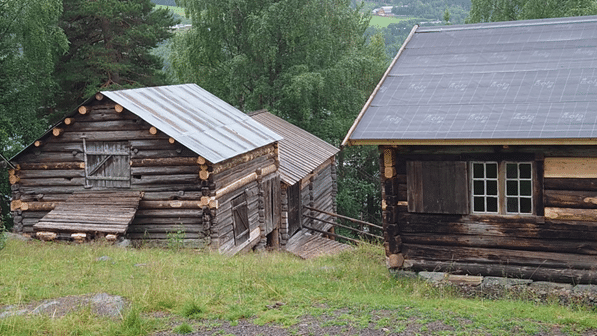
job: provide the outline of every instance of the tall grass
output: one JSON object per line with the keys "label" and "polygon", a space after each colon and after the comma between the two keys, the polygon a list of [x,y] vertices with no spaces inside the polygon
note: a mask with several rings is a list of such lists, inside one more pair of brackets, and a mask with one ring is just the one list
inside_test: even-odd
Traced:
{"label": "tall grass", "polygon": [[[597,328],[597,317],[595,313],[583,308],[574,309],[552,305],[536,305],[531,302],[501,300],[493,301],[463,299],[456,296],[448,289],[437,289],[419,280],[391,278],[385,267],[382,247],[362,246],[355,251],[336,256],[304,261],[285,253],[246,254],[230,258],[214,253],[198,253],[193,250],[141,249],[124,249],[101,245],[72,245],[60,243],[23,242],[11,240],[0,254],[0,306],[73,295],[102,292],[123,296],[132,304],[121,321],[99,319],[84,311],[53,320],[42,316],[18,316],[0,320],[0,334],[33,335],[42,332],[49,334],[63,334],[67,330],[76,330],[80,333],[141,335],[163,327],[159,320],[150,318],[148,313],[159,311],[195,319],[219,319],[234,320],[252,317],[256,323],[275,322],[284,325],[293,325],[303,314],[320,315],[348,307],[355,318],[367,321],[374,310],[391,310],[396,318],[422,317],[428,320],[440,320],[446,323],[462,318],[471,320],[472,324],[465,328],[480,328],[484,330],[510,330],[513,325],[523,327],[558,324],[568,325],[572,328]],[[268,309],[268,305],[283,303],[278,309]],[[111,257],[106,261],[97,260],[103,256]]]}

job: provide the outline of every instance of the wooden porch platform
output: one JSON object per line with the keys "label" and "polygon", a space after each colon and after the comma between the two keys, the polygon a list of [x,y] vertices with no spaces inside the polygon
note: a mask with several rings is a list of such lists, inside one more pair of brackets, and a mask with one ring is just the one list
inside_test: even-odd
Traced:
{"label": "wooden porch platform", "polygon": [[353,248],[352,246],[338,242],[337,241],[325,238],[318,234],[310,234],[307,229],[302,229],[290,238],[286,246],[287,251],[298,256],[303,259],[309,259],[325,255],[333,255]]}
{"label": "wooden porch platform", "polygon": [[36,224],[33,227],[35,231],[66,232],[79,232],[77,233],[93,232],[109,234],[124,234],[127,230],[135,215],[140,201],[143,196],[142,191],[86,191],[82,192],[75,192],[65,201],[59,204]]}

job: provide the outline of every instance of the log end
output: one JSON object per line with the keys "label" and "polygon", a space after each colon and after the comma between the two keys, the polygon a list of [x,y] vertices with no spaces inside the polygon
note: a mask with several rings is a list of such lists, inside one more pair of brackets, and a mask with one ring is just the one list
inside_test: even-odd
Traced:
{"label": "log end", "polygon": [[174,144],[176,142],[174,138],[170,137],[168,140],[168,141],[170,144]]}
{"label": "log end", "polygon": [[101,101],[103,98],[104,97],[103,94],[99,93],[98,92],[95,96],[96,100]]}
{"label": "log end", "polygon": [[205,170],[202,170],[199,172],[199,176],[201,180],[206,180],[208,179],[210,174],[209,172]]}
{"label": "log end", "polygon": [[84,106],[80,106],[78,109],[78,112],[83,115],[87,114],[89,110],[88,108]]}
{"label": "log end", "polygon": [[388,258],[388,267],[393,269],[402,267],[404,264],[404,258],[402,254],[401,253],[399,254],[391,254]]}
{"label": "log end", "polygon": [[37,147],[39,147],[43,145],[43,142],[39,140],[38,140],[34,142],[34,146]]}
{"label": "log end", "polygon": [[57,234],[55,232],[51,232],[41,231],[36,233],[36,237],[43,241],[51,241],[56,239],[57,238]]}
{"label": "log end", "polygon": [[118,104],[117,103],[114,107],[114,108],[117,113],[121,113],[124,109],[123,106],[122,106]]}
{"label": "log end", "polygon": [[157,128],[152,126],[151,128],[150,126],[149,132],[150,134],[155,135],[157,134]]}
{"label": "log end", "polygon": [[206,163],[206,161],[203,157],[199,156],[197,159],[197,164],[202,165]]}
{"label": "log end", "polygon": [[55,136],[61,136],[59,135],[63,134],[63,132],[64,130],[60,128],[55,128],[52,130],[52,134]]}
{"label": "log end", "polygon": [[65,118],[64,121],[65,124],[68,125],[72,125],[74,123],[74,119],[72,118]]}

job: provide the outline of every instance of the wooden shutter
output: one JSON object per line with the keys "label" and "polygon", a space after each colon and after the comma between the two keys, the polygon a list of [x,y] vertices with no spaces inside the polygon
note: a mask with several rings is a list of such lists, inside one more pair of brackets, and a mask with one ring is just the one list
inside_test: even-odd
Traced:
{"label": "wooden shutter", "polygon": [[238,245],[248,240],[249,236],[249,224],[247,208],[246,197],[244,193],[237,197],[232,200],[232,209],[234,224],[234,232],[235,244]]}
{"label": "wooden shutter", "polygon": [[407,164],[407,183],[408,211],[422,213],[465,214],[469,214],[469,203],[467,163],[463,161],[409,161]]}

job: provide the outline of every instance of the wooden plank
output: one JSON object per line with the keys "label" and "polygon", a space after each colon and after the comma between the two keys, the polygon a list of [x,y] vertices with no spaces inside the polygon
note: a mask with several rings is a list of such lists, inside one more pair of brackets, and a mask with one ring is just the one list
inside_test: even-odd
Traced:
{"label": "wooden plank", "polygon": [[544,178],[544,188],[547,190],[567,190],[590,191],[597,191],[597,179],[593,178]]}
{"label": "wooden plank", "polygon": [[546,157],[544,163],[544,178],[597,178],[597,158],[577,157]]}
{"label": "wooden plank", "polygon": [[583,221],[589,221],[593,222],[597,221],[597,209],[585,209],[565,208],[545,207],[545,217],[550,219],[557,220]]}
{"label": "wooden plank", "polygon": [[545,206],[550,207],[575,208],[597,209],[597,192],[593,191],[558,190],[545,190]]}

